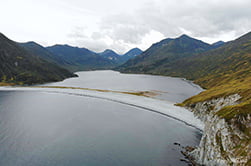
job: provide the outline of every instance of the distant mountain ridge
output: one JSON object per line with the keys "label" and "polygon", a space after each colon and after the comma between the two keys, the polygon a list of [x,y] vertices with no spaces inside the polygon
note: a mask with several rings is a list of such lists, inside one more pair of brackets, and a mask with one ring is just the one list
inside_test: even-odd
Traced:
{"label": "distant mountain ridge", "polygon": [[138,48],[134,48],[130,50],[123,55],[124,62],[129,61],[127,60],[132,59],[139,55],[143,53],[144,52],[140,49]]}
{"label": "distant mountain ridge", "polygon": [[136,72],[149,73],[156,72],[156,74],[164,74],[158,69],[165,68],[166,64],[172,63],[177,60],[181,58],[192,56],[198,53],[204,52],[214,48],[211,45],[200,40],[195,39],[190,37],[186,35],[183,35],[179,37],[174,39],[171,38],[165,39],[159,42],[154,44],[148,49],[144,52],[135,58],[130,60],[117,68],[116,69],[121,71],[124,72]]}
{"label": "distant mountain ridge", "polygon": [[123,64],[124,63],[130,59],[131,59],[141,54],[143,51],[138,48],[134,48],[130,50],[124,54],[119,54],[112,50],[108,49],[107,49],[103,52],[99,53],[100,56],[101,54],[101,56],[111,60],[119,65]]}
{"label": "distant mountain ridge", "polygon": [[[31,41],[31,42],[22,43],[18,43],[19,45],[28,51],[44,59],[45,59],[50,62],[57,64],[59,64],[58,62],[63,61],[63,60],[59,58],[60,57],[54,55],[54,54],[44,47],[40,45],[35,42]],[[62,63],[64,62],[60,62]]]}
{"label": "distant mountain ridge", "polygon": [[217,48],[222,46],[227,42],[221,41],[219,41],[214,43],[213,42],[212,47]]}
{"label": "distant mountain ridge", "polygon": [[16,42],[12,41],[2,34],[0,32],[0,82],[4,83],[25,84],[43,83],[45,82],[60,81],[66,78],[76,76],[65,69],[64,69],[54,64],[49,62],[30,52],[19,46]]}
{"label": "distant mountain ridge", "polygon": [[91,70],[104,69],[108,69],[114,67],[116,64],[110,60],[100,56],[93,52],[85,48],[74,47],[67,45],[55,45],[53,46],[45,48],[47,49],[53,54],[58,57],[61,61],[58,62],[58,64],[72,71]]}
{"label": "distant mountain ridge", "polygon": [[134,49],[130,50],[127,54],[123,55],[118,55],[115,51],[111,50],[108,49],[101,53],[96,53],[88,49],[84,48],[75,47],[67,45],[56,45],[48,47],[44,47],[34,42],[29,42],[25,43],[17,43],[21,46],[28,51],[33,53],[44,59],[45,59],[50,62],[58,65],[69,70],[74,72],[77,71],[90,70],[111,69],[125,62],[129,59],[134,58],[134,57],[142,52],[140,49]]}
{"label": "distant mountain ridge", "polygon": [[120,61],[121,55],[118,54],[114,51],[110,49],[106,49],[106,50],[100,53],[98,53],[99,55],[114,62],[115,63],[120,63]]}

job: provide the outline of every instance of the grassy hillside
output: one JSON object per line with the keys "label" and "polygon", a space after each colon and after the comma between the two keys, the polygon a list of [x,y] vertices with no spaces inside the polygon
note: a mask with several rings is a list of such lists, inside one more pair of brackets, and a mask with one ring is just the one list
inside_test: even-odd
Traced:
{"label": "grassy hillside", "polygon": [[[204,47],[204,51],[200,53],[202,47],[191,47],[192,48],[185,47],[179,51],[172,50],[168,47],[174,48],[174,46],[170,46],[170,39],[167,41],[158,43],[157,46],[153,46],[143,53],[140,58],[135,58],[119,68],[122,72],[147,73],[152,74],[166,75],[170,76],[183,77],[193,81],[207,90],[181,103],[180,105],[191,107],[197,103],[220,97],[225,97],[234,94],[242,95],[238,105],[225,107],[216,114],[230,122],[238,124],[240,119],[248,119],[251,115],[251,32],[233,41],[226,43],[218,48],[213,45],[211,49],[206,49],[209,47]],[[251,136],[251,126],[238,126],[242,129]],[[160,55],[168,56],[168,60],[162,59],[158,62],[159,57],[165,57]],[[158,48],[164,52],[159,54]],[[183,41],[182,47],[186,44]],[[163,47],[167,47],[169,49],[163,49]],[[180,47],[175,46],[178,50]],[[191,40],[187,40],[191,44]],[[179,42],[177,46],[181,46]],[[191,45],[185,45],[190,47]],[[184,54],[180,54],[181,51]],[[152,64],[150,61],[152,58]]]}
{"label": "grassy hillside", "polygon": [[65,78],[75,76],[68,71],[40,58],[40,57],[29,52],[21,47],[15,42],[10,40],[2,34],[0,32],[0,82],[2,85],[11,84],[28,84],[48,82],[55,81],[59,81],[65,79]]}
{"label": "grassy hillside", "polygon": [[176,66],[174,69],[177,69],[175,73],[171,73],[171,75],[182,76],[194,80],[194,82],[206,88],[207,90],[183,102],[183,105],[189,106],[195,103],[208,100],[214,98],[223,97],[228,96],[232,94],[237,94],[241,95],[240,104],[233,106],[225,107],[216,114],[229,121],[233,121],[242,118],[246,118],[251,115],[251,33],[249,33],[234,41],[230,42],[224,46],[215,50],[210,51],[204,54],[198,55],[192,59],[184,59],[178,63],[179,67]]}

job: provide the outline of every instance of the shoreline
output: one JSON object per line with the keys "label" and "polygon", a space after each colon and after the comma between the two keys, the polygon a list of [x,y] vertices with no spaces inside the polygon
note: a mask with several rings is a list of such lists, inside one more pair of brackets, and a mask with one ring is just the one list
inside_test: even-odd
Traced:
{"label": "shoreline", "polygon": [[178,106],[175,106],[173,102],[164,101],[145,96],[133,95],[129,93],[118,93],[97,91],[75,89],[48,88],[42,87],[44,88],[26,87],[0,87],[0,90],[6,91],[10,90],[19,91],[36,91],[40,92],[57,93],[61,93],[70,95],[74,95],[92,97],[108,100],[137,107],[166,116],[186,124],[187,125],[197,129],[202,132],[204,128],[204,125],[198,118],[194,117],[193,113],[186,109]]}

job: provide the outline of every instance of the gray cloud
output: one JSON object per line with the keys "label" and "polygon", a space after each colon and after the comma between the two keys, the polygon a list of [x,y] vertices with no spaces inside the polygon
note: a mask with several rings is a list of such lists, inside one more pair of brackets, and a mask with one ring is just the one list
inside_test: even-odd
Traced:
{"label": "gray cloud", "polygon": [[[167,37],[180,35],[183,32],[178,28],[180,27],[189,31],[195,36],[200,37],[211,37],[216,36],[233,31],[235,32],[236,36],[240,35],[250,30],[251,26],[251,19],[250,0],[231,0],[227,1],[215,0],[206,1],[202,0],[181,0],[177,1],[163,0],[145,4],[131,15],[123,14],[125,15],[109,16],[103,20],[101,27],[108,28],[110,29],[110,35],[116,39],[120,39],[126,42],[130,42],[137,43],[149,30],[153,29],[162,33]],[[130,40],[127,36],[131,36]],[[124,35],[127,33],[131,35]]]}
{"label": "gray cloud", "polygon": [[131,46],[142,46],[144,40],[147,35],[149,35],[152,30],[159,32],[166,37],[176,37],[184,33],[188,33],[192,36],[200,39],[204,39],[210,42],[221,40],[230,40],[250,31],[251,25],[251,13],[249,0],[228,0],[227,2],[224,0],[212,0],[208,1],[200,0],[181,0],[177,1],[167,0],[150,0],[146,3],[142,3],[137,9],[130,13],[124,12],[104,16],[99,23],[97,31],[95,31],[88,35],[83,31],[74,32],[71,37],[75,38],[75,44],[82,45],[99,51],[107,48],[111,48],[121,52],[128,50]]}
{"label": "gray cloud", "polygon": [[80,47],[85,47],[92,48],[99,51],[106,48],[110,48],[120,52],[126,51],[133,47],[138,47],[145,49],[155,42],[168,37],[176,37],[184,33],[208,42],[213,42],[217,40],[231,40],[249,31],[251,27],[251,19],[250,0],[167,0],[129,0],[125,1],[111,0],[102,1],[98,0],[87,1],[79,0],[45,0],[41,1],[23,0],[13,0],[9,1],[2,1],[0,13],[1,25],[1,32],[5,34],[14,40],[22,42],[29,40],[34,40],[46,46],[59,43],[64,44],[74,44]]}

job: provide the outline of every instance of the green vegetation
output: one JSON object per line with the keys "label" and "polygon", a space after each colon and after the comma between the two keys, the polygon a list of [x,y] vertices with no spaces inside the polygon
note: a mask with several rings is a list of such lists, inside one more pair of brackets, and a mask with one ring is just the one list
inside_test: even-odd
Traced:
{"label": "green vegetation", "polygon": [[2,34],[0,32],[0,83],[1,85],[26,84],[44,83],[45,82],[59,81],[69,77],[76,76],[67,70],[60,67],[54,64],[42,59],[36,55],[29,52],[22,48],[15,42],[10,40]]}
{"label": "green vegetation", "polygon": [[[224,98],[234,94],[239,94],[241,98],[236,105],[228,106],[224,107],[215,113],[218,116],[225,119],[227,123],[234,126],[245,136],[241,138],[238,136],[233,135],[233,139],[235,143],[241,145],[232,149],[236,156],[251,156],[246,152],[250,151],[251,137],[251,128],[250,124],[251,110],[251,32],[236,40],[229,42],[218,48],[212,49],[207,49],[203,52],[194,52],[188,55],[175,52],[174,50],[165,51],[160,54],[153,49],[158,49],[153,46],[144,53],[140,58],[136,58],[117,68],[123,72],[136,73],[143,73],[182,77],[193,81],[197,84],[206,89],[206,90],[197,95],[190,98],[181,103],[176,104],[180,106],[193,107],[200,102],[210,101],[211,99]],[[223,157],[225,153],[220,138],[220,135],[217,138],[217,143],[220,147]],[[211,108],[209,106],[209,111],[215,109],[212,105]],[[161,46],[160,42],[160,47],[171,47],[167,45],[169,44]],[[246,164],[251,163],[250,159]],[[178,49],[178,46],[172,46]],[[162,59],[158,59],[161,55]],[[185,49],[183,53],[187,52]],[[166,48],[162,48],[163,51]],[[171,54],[176,56],[170,56]]]}
{"label": "green vegetation", "polygon": [[[232,106],[225,107],[218,112],[217,113],[220,117],[225,118],[228,122],[232,122],[236,121],[235,125],[238,125],[238,119],[244,118],[245,120],[251,113],[251,33],[249,33],[234,41],[227,44],[221,48],[211,51],[203,55],[197,56],[192,60],[191,59],[189,63],[193,65],[194,69],[187,70],[193,73],[193,77],[189,77],[195,80],[194,82],[208,89],[207,90],[183,102],[183,106],[184,105],[188,106],[195,103],[209,100],[215,98],[224,97],[228,96],[232,94],[238,94],[242,97],[239,102],[240,104]],[[238,126],[242,131],[251,129],[245,129],[245,126]],[[198,61],[200,63],[201,69],[201,71],[195,63]],[[194,71],[199,70],[198,74]]]}
{"label": "green vegetation", "polygon": [[212,46],[199,40],[197,40],[185,35],[182,35],[181,37],[174,39],[170,39],[170,38],[163,40],[158,43],[154,44],[148,49],[140,55],[135,58],[130,60],[124,64],[116,68],[116,69],[122,71],[120,72],[139,73],[144,73],[155,74],[166,75],[167,73],[165,72],[166,66],[176,62],[178,60],[187,57],[193,56],[194,54],[203,52],[209,50],[213,48]]}
{"label": "green vegetation", "polygon": [[251,114],[250,103],[251,105],[251,32],[236,40],[225,44],[218,48],[211,49],[210,46],[200,41],[185,36],[175,39],[166,39],[154,45],[141,55],[139,57],[129,61],[117,69],[123,72],[146,73],[182,77],[192,80],[207,90],[185,101],[178,105],[188,106],[215,98],[224,97],[234,94],[238,94],[242,97],[239,105],[223,108],[219,113],[220,116],[230,121],[230,119],[238,119],[238,117],[246,117]]}
{"label": "green vegetation", "polygon": [[28,51],[50,62],[67,69],[70,71],[74,72],[84,70],[109,69],[116,66],[117,65],[116,63],[97,54],[89,50],[84,48],[72,47],[68,45],[56,45],[49,47],[45,48],[34,42],[29,42],[27,43],[19,43],[20,47],[21,46]]}

